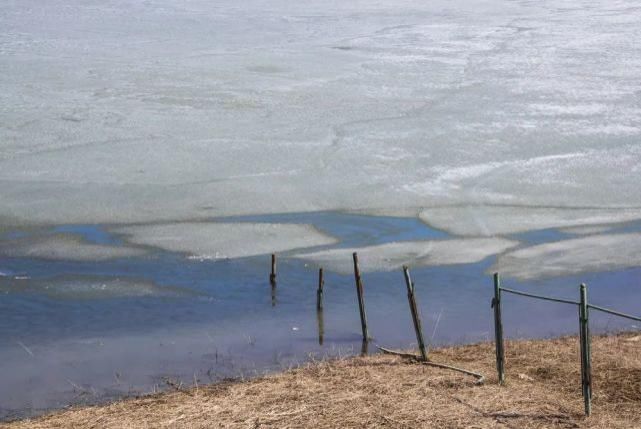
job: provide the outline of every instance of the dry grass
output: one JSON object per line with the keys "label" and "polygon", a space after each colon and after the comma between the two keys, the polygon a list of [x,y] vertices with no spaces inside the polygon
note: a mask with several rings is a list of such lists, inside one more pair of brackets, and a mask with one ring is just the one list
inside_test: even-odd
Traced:
{"label": "dry grass", "polygon": [[493,343],[437,349],[431,353],[432,360],[481,372],[487,376],[486,385],[475,387],[473,378],[454,372],[408,362],[402,358],[386,355],[319,362],[284,373],[244,382],[230,382],[117,402],[110,405],[73,409],[35,419],[9,423],[9,428],[93,427],[97,428],[226,427],[258,428],[263,427],[379,427],[482,428],[491,427],[524,428],[579,427],[622,428],[641,427],[641,336],[624,334],[593,338],[593,373],[594,383],[593,416],[584,419],[580,385],[578,343],[576,338],[507,342],[507,386],[496,386]]}

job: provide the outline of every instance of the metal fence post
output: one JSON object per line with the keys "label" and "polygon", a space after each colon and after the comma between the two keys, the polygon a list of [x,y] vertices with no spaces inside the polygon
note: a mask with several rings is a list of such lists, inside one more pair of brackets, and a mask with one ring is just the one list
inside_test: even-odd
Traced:
{"label": "metal fence post", "polygon": [[494,297],[491,304],[494,309],[495,334],[496,342],[496,364],[499,375],[499,383],[503,383],[505,376],[504,366],[505,364],[503,330],[501,316],[501,293],[515,294],[521,296],[577,306],[579,318],[579,332],[581,375],[581,385],[586,417],[591,415],[592,384],[591,367],[591,337],[589,321],[590,309],[634,321],[641,322],[641,318],[600,306],[589,304],[587,296],[587,287],[584,283],[580,285],[580,300],[576,301],[539,295],[507,288],[501,287],[499,273],[494,273]]}
{"label": "metal fence post", "polygon": [[501,290],[499,273],[494,273],[494,297],[492,301],[492,306],[494,310],[495,339],[496,355],[496,366],[498,374],[498,378],[499,384],[503,384],[505,380],[505,356],[504,351],[503,330],[501,314]]}
{"label": "metal fence post", "polygon": [[589,321],[589,314],[587,298],[586,284],[580,284],[580,303],[579,307],[580,335],[581,370],[582,388],[586,416],[590,416],[591,412],[591,363]]}

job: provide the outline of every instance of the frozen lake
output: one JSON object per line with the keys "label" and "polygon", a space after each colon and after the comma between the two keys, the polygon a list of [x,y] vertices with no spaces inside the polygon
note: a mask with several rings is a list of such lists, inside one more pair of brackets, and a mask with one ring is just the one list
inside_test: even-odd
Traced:
{"label": "frozen lake", "polygon": [[[381,345],[408,347],[413,339],[400,265],[411,264],[427,329],[433,343],[482,340],[491,336],[489,273],[499,269],[510,286],[575,299],[579,282],[587,282],[594,302],[639,315],[641,260],[641,7],[636,1],[391,1],[143,1],[7,0],[0,9],[0,351],[5,382],[0,388],[0,413],[4,419],[50,408],[166,388],[168,379],[200,383],[229,376],[248,376],[305,361],[310,353],[322,356],[360,352],[359,324],[349,258],[353,250],[361,254],[371,331]],[[575,331],[576,315],[567,309],[515,299],[505,309],[509,335],[542,336]],[[315,306],[316,270],[321,264],[327,271],[322,346]],[[274,307],[267,279],[270,253],[279,253],[279,280]],[[595,316],[595,331],[632,327],[624,322]]]}

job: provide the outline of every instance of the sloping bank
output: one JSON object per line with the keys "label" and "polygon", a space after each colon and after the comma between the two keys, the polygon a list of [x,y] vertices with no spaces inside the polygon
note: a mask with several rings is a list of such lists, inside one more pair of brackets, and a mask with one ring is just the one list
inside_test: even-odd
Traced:
{"label": "sloping bank", "polygon": [[257,428],[262,427],[428,427],[432,428],[475,427],[537,428],[542,427],[641,427],[641,335],[628,333],[612,336],[593,337],[593,416],[584,418],[580,386],[578,340],[572,337],[549,340],[507,341],[507,385],[497,387],[494,359],[494,345],[490,343],[443,348],[431,352],[431,360],[480,372],[486,375],[485,385],[476,385],[474,378],[452,371],[421,365],[396,356],[378,355],[317,362],[283,373],[243,382],[228,382],[121,401],[108,405],[67,410],[32,420],[13,422],[6,426],[13,428],[92,427],[100,428],[227,427]]}

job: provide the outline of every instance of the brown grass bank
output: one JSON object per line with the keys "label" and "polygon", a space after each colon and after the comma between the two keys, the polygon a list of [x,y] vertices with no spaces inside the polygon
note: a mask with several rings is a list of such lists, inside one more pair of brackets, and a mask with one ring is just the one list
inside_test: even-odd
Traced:
{"label": "brown grass bank", "polygon": [[584,418],[580,386],[578,340],[572,337],[551,340],[507,341],[507,385],[497,386],[494,365],[494,347],[492,343],[442,348],[431,352],[432,360],[480,372],[487,376],[485,384],[477,387],[473,378],[454,372],[409,362],[403,358],[387,355],[379,355],[313,363],[299,369],[245,382],[231,382],[121,401],[108,405],[67,410],[32,420],[19,421],[6,425],[12,428],[51,428],[64,427],[103,428],[226,427],[259,428],[277,427],[342,428],[372,427],[487,428],[491,427],[520,428],[582,427],[621,428],[641,427],[641,335],[629,333],[613,336],[593,337],[593,416]]}

